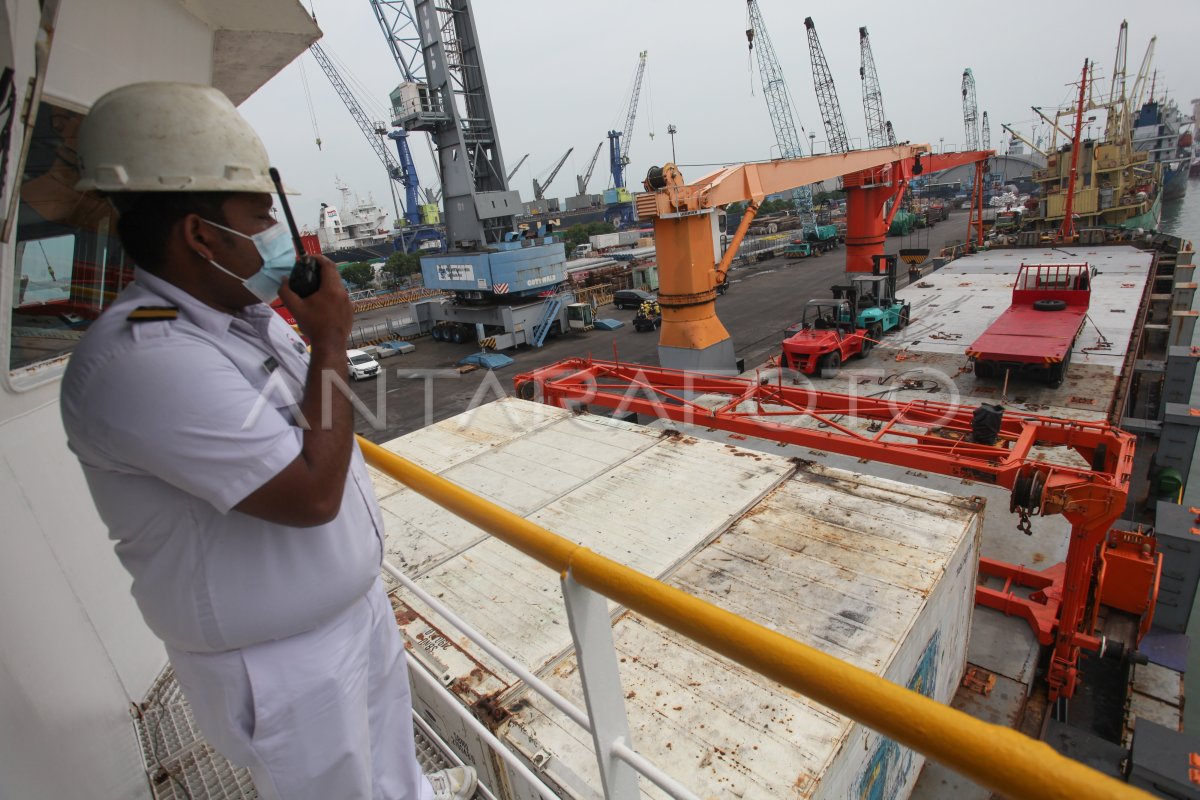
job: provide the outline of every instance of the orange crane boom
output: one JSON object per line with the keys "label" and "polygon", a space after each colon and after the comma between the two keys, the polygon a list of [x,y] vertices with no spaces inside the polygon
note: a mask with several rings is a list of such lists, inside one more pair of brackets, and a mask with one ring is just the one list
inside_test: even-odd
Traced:
{"label": "orange crane boom", "polygon": [[[716,287],[725,281],[727,270],[758,209],[766,196],[841,176],[847,192],[847,272],[871,273],[875,255],[881,255],[888,225],[882,213],[885,202],[902,194],[911,176],[968,163],[981,163],[993,154],[989,151],[931,155],[927,144],[907,145],[810,157],[731,165],[710,173],[689,184],[674,163],[651,169],[635,201],[639,219],[654,219],[663,321],[660,335],[659,362],[665,366],[687,369],[714,370],[733,369],[735,360],[732,343],[715,310]],[[715,257],[713,210],[738,201],[750,203],[720,263]]]}

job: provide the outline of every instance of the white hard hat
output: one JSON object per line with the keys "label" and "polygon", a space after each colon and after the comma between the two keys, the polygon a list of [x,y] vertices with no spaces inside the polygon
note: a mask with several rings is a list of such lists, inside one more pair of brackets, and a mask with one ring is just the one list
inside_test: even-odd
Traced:
{"label": "white hard hat", "polygon": [[267,193],[274,191],[266,150],[260,138],[223,93],[211,86],[166,82],[144,82],[121,87],[100,97],[85,118],[78,139],[81,178],[75,189],[114,192],[244,192]]}

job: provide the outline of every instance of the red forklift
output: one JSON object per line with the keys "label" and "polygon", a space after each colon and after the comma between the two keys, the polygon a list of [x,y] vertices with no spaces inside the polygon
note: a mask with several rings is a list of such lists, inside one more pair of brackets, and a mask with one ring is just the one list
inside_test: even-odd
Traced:
{"label": "red forklift", "polygon": [[872,348],[873,342],[866,329],[857,327],[853,307],[847,299],[813,299],[804,306],[801,322],[787,328],[782,348],[782,365],[807,375],[819,373],[826,378],[836,375],[843,362],[854,356],[866,356]]}

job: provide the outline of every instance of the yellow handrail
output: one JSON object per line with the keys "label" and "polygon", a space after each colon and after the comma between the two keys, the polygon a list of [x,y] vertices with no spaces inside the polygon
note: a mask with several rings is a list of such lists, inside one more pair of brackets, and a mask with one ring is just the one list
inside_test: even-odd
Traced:
{"label": "yellow handrail", "polygon": [[563,575],[569,572],[577,582],[781,684],[863,724],[1008,797],[1065,800],[1112,798],[1150,798],[1148,794],[1057,753],[1049,746],[1009,728],[982,721],[662,583],[551,532],[359,436],[366,462],[427,498]]}

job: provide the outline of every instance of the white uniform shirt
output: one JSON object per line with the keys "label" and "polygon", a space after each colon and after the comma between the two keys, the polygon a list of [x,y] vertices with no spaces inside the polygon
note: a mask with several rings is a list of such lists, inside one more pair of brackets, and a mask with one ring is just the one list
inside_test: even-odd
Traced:
{"label": "white uniform shirt", "polygon": [[[215,310],[175,286],[139,269],[133,282],[95,322],[71,358],[62,384],[62,411],[69,444],[81,463],[98,510],[116,544],[116,553],[133,578],[133,594],[149,627],[165,642],[184,652],[221,652],[308,631],[340,613],[365,594],[379,576],[382,558],[383,524],[361,453],[355,445],[339,514],[330,524],[309,528],[291,528],[237,512],[233,508],[294,460],[301,451],[303,431],[292,419],[306,380],[308,354],[298,335],[266,304],[251,305],[235,316]],[[168,321],[132,322],[126,318],[136,307],[176,305],[179,317]]]}

